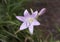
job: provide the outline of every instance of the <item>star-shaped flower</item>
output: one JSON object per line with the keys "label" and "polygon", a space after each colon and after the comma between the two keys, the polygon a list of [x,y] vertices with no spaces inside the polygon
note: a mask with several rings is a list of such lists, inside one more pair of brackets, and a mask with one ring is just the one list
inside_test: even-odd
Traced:
{"label": "star-shaped flower", "polygon": [[38,14],[38,11],[36,11],[31,14],[26,10],[24,12],[24,16],[16,16],[17,19],[23,22],[22,25],[21,25],[19,30],[23,30],[27,28],[29,29],[30,34],[34,34],[33,33],[34,26],[40,25],[40,24],[37,20],[36,18]]}

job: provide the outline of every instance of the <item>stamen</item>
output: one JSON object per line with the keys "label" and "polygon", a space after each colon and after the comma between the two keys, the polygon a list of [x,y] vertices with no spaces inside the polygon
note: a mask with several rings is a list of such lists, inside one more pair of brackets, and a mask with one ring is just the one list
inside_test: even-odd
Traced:
{"label": "stamen", "polygon": [[28,19],[29,23],[32,23],[34,21],[32,20],[34,19],[30,18]]}

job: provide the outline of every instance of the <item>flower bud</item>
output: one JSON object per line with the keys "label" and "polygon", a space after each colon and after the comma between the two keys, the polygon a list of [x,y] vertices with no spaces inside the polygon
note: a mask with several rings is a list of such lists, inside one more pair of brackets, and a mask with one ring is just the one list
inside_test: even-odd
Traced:
{"label": "flower bud", "polygon": [[41,15],[45,13],[46,12],[46,8],[45,8],[41,9],[41,11],[37,14],[40,15]]}

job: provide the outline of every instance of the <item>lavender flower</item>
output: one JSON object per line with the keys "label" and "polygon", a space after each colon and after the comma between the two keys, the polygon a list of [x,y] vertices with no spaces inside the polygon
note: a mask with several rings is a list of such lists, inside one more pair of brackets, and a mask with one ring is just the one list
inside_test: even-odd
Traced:
{"label": "lavender flower", "polygon": [[20,25],[20,29],[16,32],[20,32],[18,31],[23,30],[27,28],[29,29],[30,34],[33,34],[34,26],[37,26],[41,24],[37,21],[38,16],[39,16],[45,13],[46,9],[47,8],[45,8],[41,9],[41,10],[38,14],[38,11],[33,12],[32,8],[31,11],[32,14],[30,14],[26,9],[24,12],[24,16],[16,16],[17,19],[23,22],[21,26]]}
{"label": "lavender flower", "polygon": [[40,25],[40,24],[36,19],[38,12],[38,11],[33,12],[31,16],[30,14],[26,9],[24,12],[24,16],[16,16],[17,19],[23,22],[22,25],[21,25],[19,30],[23,30],[27,28],[29,29],[31,35],[32,33],[33,35],[33,30],[34,26]]}

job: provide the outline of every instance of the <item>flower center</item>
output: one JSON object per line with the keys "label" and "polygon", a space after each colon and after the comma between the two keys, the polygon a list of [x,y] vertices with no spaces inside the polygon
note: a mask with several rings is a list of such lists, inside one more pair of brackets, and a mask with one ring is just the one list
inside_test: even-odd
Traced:
{"label": "flower center", "polygon": [[35,20],[33,18],[28,18],[29,23],[31,23]]}

